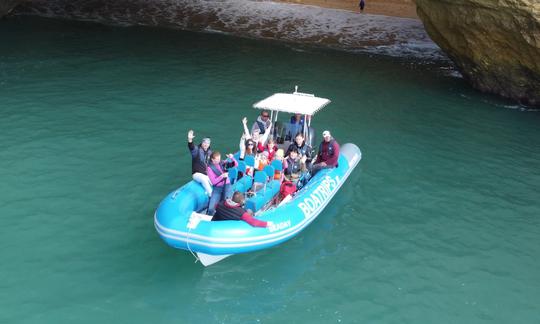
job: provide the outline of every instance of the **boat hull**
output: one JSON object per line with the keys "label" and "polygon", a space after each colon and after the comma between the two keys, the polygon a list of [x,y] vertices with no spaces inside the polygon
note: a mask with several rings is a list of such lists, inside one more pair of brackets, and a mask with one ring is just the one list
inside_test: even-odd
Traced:
{"label": "boat hull", "polygon": [[319,215],[346,180],[361,159],[361,153],[356,145],[348,143],[341,147],[338,167],[330,169],[324,169],[319,172],[288,202],[256,214],[257,219],[273,222],[274,226],[265,228],[253,227],[242,221],[224,221],[214,222],[202,220],[200,215],[195,212],[204,209],[208,203],[208,199],[204,194],[203,188],[197,183],[192,181],[171,193],[163,199],[155,213],[154,220],[156,229],[161,238],[169,245],[173,247],[199,253],[214,255],[226,255],[250,252],[272,247],[290,239],[295,236],[311,223]]}

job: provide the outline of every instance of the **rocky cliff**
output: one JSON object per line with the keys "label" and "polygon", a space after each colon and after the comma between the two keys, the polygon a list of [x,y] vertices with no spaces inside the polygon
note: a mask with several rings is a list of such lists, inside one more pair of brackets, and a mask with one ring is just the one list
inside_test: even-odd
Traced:
{"label": "rocky cliff", "polygon": [[456,64],[463,75],[473,86],[482,91],[497,94],[520,101],[525,104],[540,106],[540,0],[416,0],[417,12],[430,36]]}
{"label": "rocky cliff", "polygon": [[21,2],[21,0],[0,0],[0,18],[1,18],[8,14],[15,6]]}

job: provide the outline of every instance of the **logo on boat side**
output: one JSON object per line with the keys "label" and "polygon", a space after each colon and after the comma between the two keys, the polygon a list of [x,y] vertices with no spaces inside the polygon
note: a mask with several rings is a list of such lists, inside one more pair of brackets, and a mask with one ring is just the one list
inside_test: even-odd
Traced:
{"label": "logo on boat side", "polygon": [[291,222],[289,219],[288,221],[282,222],[275,224],[274,224],[268,228],[270,232],[274,232],[285,228],[290,227],[291,223]]}
{"label": "logo on boat side", "polygon": [[302,211],[305,218],[309,218],[315,215],[315,211],[319,209],[331,195],[336,188],[339,181],[339,176],[336,176],[334,179],[327,175],[322,181],[320,185],[306,198],[297,205]]}

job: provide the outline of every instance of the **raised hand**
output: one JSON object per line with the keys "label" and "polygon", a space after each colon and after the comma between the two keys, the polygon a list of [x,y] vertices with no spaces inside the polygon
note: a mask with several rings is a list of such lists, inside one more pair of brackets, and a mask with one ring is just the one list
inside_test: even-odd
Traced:
{"label": "raised hand", "polygon": [[243,117],[242,122],[244,125],[247,125],[247,118],[245,117]]}
{"label": "raised hand", "polygon": [[189,130],[188,133],[188,142],[192,142],[192,141],[195,136],[194,137],[194,132],[193,130]]}

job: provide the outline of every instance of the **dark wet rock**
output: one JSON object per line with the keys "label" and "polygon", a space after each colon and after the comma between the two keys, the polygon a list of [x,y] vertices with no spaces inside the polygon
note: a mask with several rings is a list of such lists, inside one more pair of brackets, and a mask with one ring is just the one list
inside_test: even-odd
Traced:
{"label": "dark wet rock", "polygon": [[4,17],[5,16],[11,12],[22,0],[0,0],[0,18]]}

